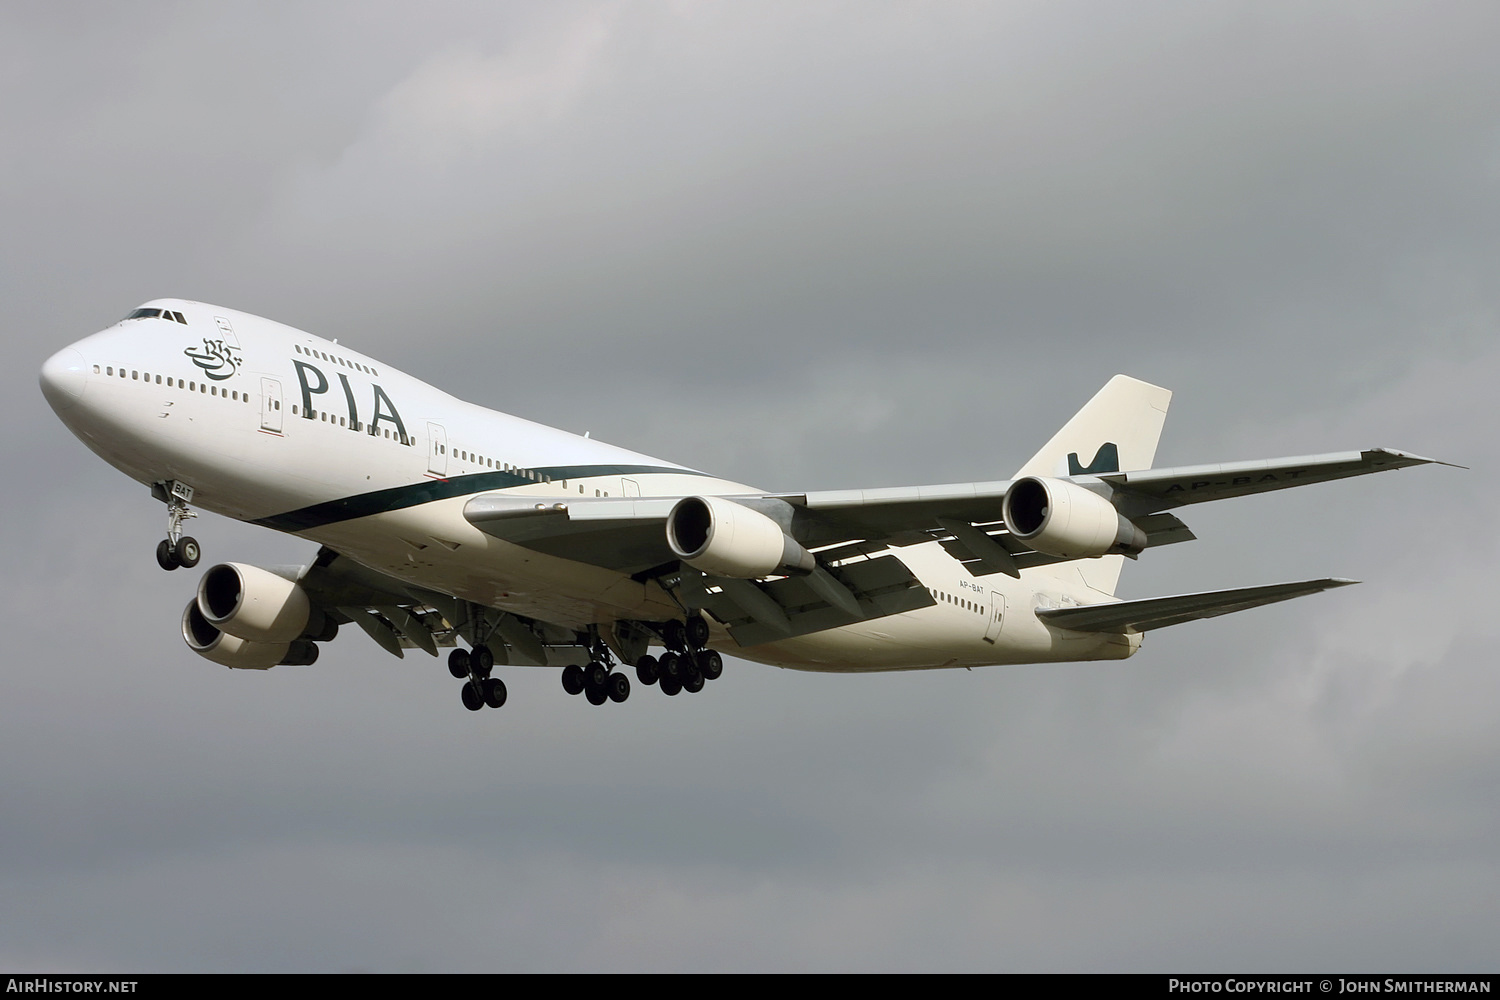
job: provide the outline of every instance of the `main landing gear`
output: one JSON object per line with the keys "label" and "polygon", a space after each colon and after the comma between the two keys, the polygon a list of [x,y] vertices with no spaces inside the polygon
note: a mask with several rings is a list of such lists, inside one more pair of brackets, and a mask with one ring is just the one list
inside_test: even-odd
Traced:
{"label": "main landing gear", "polygon": [[507,699],[507,690],[502,680],[490,676],[494,663],[494,656],[488,647],[480,644],[470,652],[457,647],[449,653],[448,666],[451,675],[456,679],[467,679],[460,693],[464,706],[471,711],[478,711],[484,707],[501,708]]}
{"label": "main landing gear", "polygon": [[569,695],[584,694],[590,703],[597,706],[610,701],[621,703],[629,698],[631,687],[628,677],[624,673],[615,670],[613,658],[607,646],[596,636],[590,651],[592,658],[586,666],[571,664],[563,668],[561,685]]}
{"label": "main landing gear", "polygon": [[158,544],[156,552],[157,560],[162,569],[170,571],[180,567],[191,568],[197,565],[201,557],[201,549],[196,539],[182,534],[182,522],[197,516],[184,499],[175,493],[167,494],[168,514],[168,537]]}
{"label": "main landing gear", "polygon": [[701,691],[707,682],[719,678],[723,671],[722,657],[715,650],[703,648],[709,637],[709,627],[702,617],[693,615],[684,622],[670,621],[661,629],[662,637],[669,649],[659,658],[646,654],[636,662],[637,679],[644,685],[656,684],[665,695],[674,696],[683,690],[693,694]]}

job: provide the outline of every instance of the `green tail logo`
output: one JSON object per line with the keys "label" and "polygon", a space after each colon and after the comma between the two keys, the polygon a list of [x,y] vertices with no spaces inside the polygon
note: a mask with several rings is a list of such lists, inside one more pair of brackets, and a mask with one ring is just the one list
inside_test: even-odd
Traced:
{"label": "green tail logo", "polygon": [[1120,471],[1118,451],[1116,444],[1112,442],[1106,442],[1099,448],[1090,464],[1086,467],[1080,466],[1078,453],[1068,453],[1069,476],[1095,475]]}

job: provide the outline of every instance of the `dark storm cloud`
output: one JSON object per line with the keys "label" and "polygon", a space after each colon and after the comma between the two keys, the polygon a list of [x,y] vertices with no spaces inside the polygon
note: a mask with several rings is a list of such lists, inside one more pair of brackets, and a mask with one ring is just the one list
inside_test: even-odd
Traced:
{"label": "dark storm cloud", "polygon": [[[698,5],[173,5],[7,7],[0,17],[4,329],[22,388],[2,400],[13,485],[5,607],[10,693],[0,711],[0,892],[7,964],[62,969],[1257,968],[1478,967],[1493,954],[1497,860],[1493,494],[1490,389],[1500,377],[1496,329],[1497,16],[1490,5]],[[1154,634],[1131,662],[851,678],[795,674],[740,662],[698,699],[646,697],[596,712],[561,696],[550,672],[515,670],[504,713],[462,713],[441,665],[418,653],[396,662],[353,634],[311,668],[244,677],[193,659],[174,632],[194,581],[151,564],[162,508],[71,439],[45,409],[28,375],[56,348],[161,293],[221,301],[351,342],[463,397],[776,489],[1004,478],[1116,370],[1177,390],[1157,461],[1177,464],[1391,445],[1475,466],[1412,470],[1183,514],[1201,538],[1128,566],[1122,593],[1134,597],[1336,574],[1364,578],[1362,587]],[[307,545],[210,517],[193,526],[212,558],[295,562]]]}

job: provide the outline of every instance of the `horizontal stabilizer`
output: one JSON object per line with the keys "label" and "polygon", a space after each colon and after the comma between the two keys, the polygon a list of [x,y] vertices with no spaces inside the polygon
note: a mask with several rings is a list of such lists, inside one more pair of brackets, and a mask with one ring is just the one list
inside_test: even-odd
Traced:
{"label": "horizontal stabilizer", "polygon": [[1075,631],[1110,633],[1138,633],[1194,620],[1213,617],[1286,600],[1352,584],[1359,581],[1335,578],[1323,579],[1230,590],[1067,608],[1037,610],[1037,616],[1048,624]]}

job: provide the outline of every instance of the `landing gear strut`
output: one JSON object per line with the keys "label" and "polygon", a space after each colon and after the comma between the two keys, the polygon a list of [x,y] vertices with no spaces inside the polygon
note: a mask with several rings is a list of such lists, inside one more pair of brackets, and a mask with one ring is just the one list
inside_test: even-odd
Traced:
{"label": "landing gear strut", "polygon": [[174,570],[179,567],[191,568],[197,565],[201,557],[201,550],[197,540],[182,533],[183,521],[198,515],[187,505],[192,496],[192,488],[180,483],[174,482],[163,487],[162,494],[168,507],[168,522],[167,537],[158,544],[156,555],[159,566],[165,570]]}

